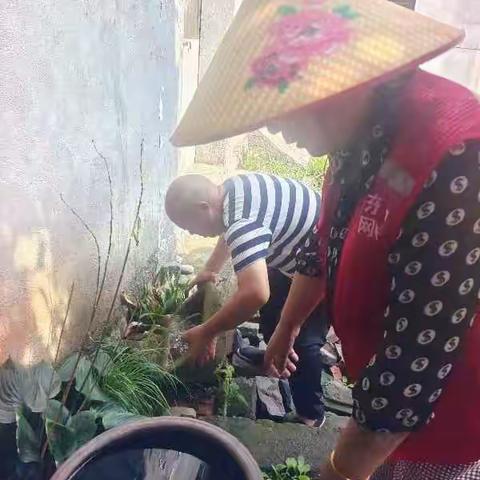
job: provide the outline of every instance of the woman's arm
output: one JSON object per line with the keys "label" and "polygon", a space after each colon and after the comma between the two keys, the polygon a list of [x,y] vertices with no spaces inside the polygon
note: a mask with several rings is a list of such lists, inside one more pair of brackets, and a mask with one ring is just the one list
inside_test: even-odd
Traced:
{"label": "woman's arm", "polygon": [[269,342],[265,356],[265,369],[270,375],[288,377],[295,369],[294,362],[299,359],[293,349],[293,345],[304,322],[323,299],[323,288],[324,282],[322,277],[311,277],[296,273],[293,280],[286,302],[282,311],[281,317],[273,335]]}
{"label": "woman's arm", "polygon": [[[336,468],[345,477],[355,480],[368,478],[408,436],[421,429],[434,418],[436,405],[462,352],[461,347],[477,308],[477,292],[480,285],[480,205],[478,201],[480,186],[480,173],[478,169],[479,145],[471,144],[461,148],[456,148],[432,176],[404,221],[403,232],[392,248],[389,258],[389,268],[392,275],[391,296],[384,316],[385,334],[380,346],[361,374],[353,390],[354,404],[354,417],[340,437],[333,457]],[[326,480],[341,478],[333,475],[331,464],[326,464],[323,475]]]}

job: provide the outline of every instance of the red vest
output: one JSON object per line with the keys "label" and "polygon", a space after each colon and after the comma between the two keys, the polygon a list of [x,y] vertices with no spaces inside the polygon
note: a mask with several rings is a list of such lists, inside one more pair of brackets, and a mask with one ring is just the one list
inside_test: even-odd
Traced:
{"label": "red vest", "polygon": [[[399,128],[389,158],[381,168],[370,191],[358,204],[350,222],[337,272],[334,294],[330,302],[335,329],[341,341],[349,374],[356,380],[383,340],[384,311],[387,305],[391,278],[387,266],[388,254],[399,234],[401,225],[431,173],[448,153],[449,148],[468,140],[480,139],[480,104],[472,93],[462,87],[447,80],[419,71],[410,82],[403,94]],[[411,434],[401,447],[394,453],[393,458],[422,462],[460,464],[480,459],[480,320],[468,332],[461,358],[457,362],[442,396],[436,405],[434,420],[418,432]],[[324,259],[330,228],[330,221],[338,200],[338,189],[335,184],[324,188],[324,199],[319,226],[321,242],[321,253]],[[376,209],[371,208],[372,199],[377,202]]]}

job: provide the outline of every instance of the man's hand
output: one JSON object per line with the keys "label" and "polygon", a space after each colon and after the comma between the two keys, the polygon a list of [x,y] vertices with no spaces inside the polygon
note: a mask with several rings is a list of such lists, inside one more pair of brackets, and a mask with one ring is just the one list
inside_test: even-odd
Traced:
{"label": "man's hand", "polygon": [[215,358],[216,348],[216,338],[207,333],[207,332],[203,325],[200,325],[192,328],[185,332],[183,336],[184,340],[188,343],[189,347],[188,356],[191,362],[198,366],[202,366],[211,361]]}
{"label": "man's hand", "polygon": [[197,285],[201,285],[205,283],[210,282],[216,283],[218,274],[215,272],[205,269],[201,271],[200,271],[190,283],[189,287],[192,288]]}
{"label": "man's hand", "polygon": [[264,367],[267,374],[277,377],[288,378],[296,371],[295,363],[298,362],[298,356],[294,350],[293,346],[299,332],[299,328],[291,327],[279,322],[268,344],[264,360]]}

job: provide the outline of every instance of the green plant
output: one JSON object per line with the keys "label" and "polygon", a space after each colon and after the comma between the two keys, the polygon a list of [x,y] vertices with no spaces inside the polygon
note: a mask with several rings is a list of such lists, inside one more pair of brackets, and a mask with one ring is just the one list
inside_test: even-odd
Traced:
{"label": "green plant", "polygon": [[304,458],[300,456],[297,459],[293,458],[288,458],[284,464],[273,466],[263,473],[264,480],[311,480],[310,473],[311,469],[310,465],[306,464]]}
{"label": "green plant", "polygon": [[17,365],[9,359],[0,370],[0,423],[7,424],[16,423],[16,436],[18,456],[20,461],[24,463],[40,463],[45,454],[42,448],[42,442],[46,439],[50,454],[57,464],[62,462],[74,451],[94,436],[97,432],[96,415],[91,411],[83,411],[74,415],[60,402],[54,399],[61,391],[61,379],[52,366],[44,362],[29,368]]}
{"label": "green plant", "polygon": [[247,401],[240,392],[239,387],[234,381],[235,368],[229,363],[227,359],[224,359],[216,368],[215,373],[218,388],[217,393],[218,410],[222,416],[226,417],[231,406],[236,403],[238,404],[247,405]]}
{"label": "green plant", "polygon": [[180,307],[187,298],[187,287],[186,283],[182,281],[180,273],[166,269],[160,269],[152,278],[145,281],[141,288],[139,293],[132,304],[129,320],[147,324],[153,324],[159,326],[168,328],[168,316],[175,315]]}
{"label": "green plant", "polygon": [[100,388],[111,399],[126,411],[137,415],[154,416],[165,414],[169,407],[165,392],[176,389],[179,385],[179,379],[164,369],[158,364],[148,359],[151,352],[123,344],[119,346],[105,344],[101,350],[110,358],[110,363],[103,373],[99,381]]}
{"label": "green plant", "polygon": [[284,157],[277,156],[273,155],[266,150],[256,147],[244,151],[240,165],[244,170],[263,172],[304,182],[313,188],[318,189],[322,187],[328,164],[328,160],[326,156],[320,157],[313,157],[306,166],[295,163]]}

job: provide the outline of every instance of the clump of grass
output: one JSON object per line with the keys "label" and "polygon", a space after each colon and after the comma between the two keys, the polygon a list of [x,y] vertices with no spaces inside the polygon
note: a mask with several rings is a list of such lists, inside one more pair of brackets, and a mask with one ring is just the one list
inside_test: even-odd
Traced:
{"label": "clump of grass", "polygon": [[126,411],[140,415],[151,416],[163,415],[170,408],[167,399],[167,393],[177,389],[180,384],[178,378],[164,369],[158,364],[149,359],[149,352],[144,349],[134,348],[126,344],[114,345],[106,343],[100,349],[110,357],[111,362],[100,380],[100,387],[110,398],[122,406]]}
{"label": "clump of grass", "polygon": [[246,150],[243,153],[240,167],[246,170],[267,173],[300,181],[305,183],[313,188],[318,190],[322,187],[324,178],[328,167],[328,160],[326,156],[320,157],[313,157],[306,166],[301,165],[288,160],[288,159],[273,155],[269,152],[263,149],[257,147]]}

